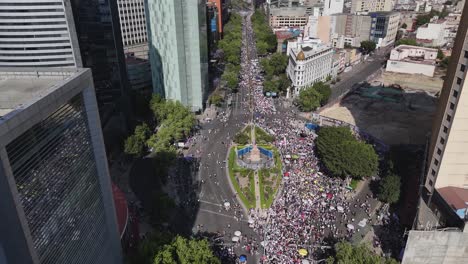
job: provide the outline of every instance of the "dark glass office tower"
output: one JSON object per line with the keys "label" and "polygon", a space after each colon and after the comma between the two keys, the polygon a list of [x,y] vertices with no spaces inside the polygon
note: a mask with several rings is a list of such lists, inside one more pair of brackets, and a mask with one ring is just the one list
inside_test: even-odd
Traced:
{"label": "dark glass office tower", "polygon": [[106,123],[107,116],[116,109],[128,114],[129,108],[129,99],[128,95],[129,87],[125,64],[125,60],[118,14],[117,1],[113,0],[70,0],[72,6],[74,21],[76,28],[83,66],[92,69],[93,76],[97,99],[100,106],[100,110],[103,123]]}

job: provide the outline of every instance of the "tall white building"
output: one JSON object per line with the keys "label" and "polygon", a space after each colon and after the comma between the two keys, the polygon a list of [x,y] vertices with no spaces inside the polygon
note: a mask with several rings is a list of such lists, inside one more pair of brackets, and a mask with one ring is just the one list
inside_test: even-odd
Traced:
{"label": "tall white building", "polygon": [[327,77],[333,75],[333,56],[334,52],[332,48],[322,43],[319,39],[300,38],[297,40],[288,42],[287,54],[289,57],[289,61],[287,69],[287,73],[292,82],[293,87],[295,87],[295,93],[298,94],[301,89],[320,81],[325,81]]}
{"label": "tall white building", "polygon": [[344,0],[324,0],[324,4],[322,16],[328,16],[330,15],[343,13],[344,4]]}
{"label": "tall white building", "polygon": [[145,0],[118,0],[119,19],[124,50],[125,54],[133,53],[131,54],[137,57],[147,59],[148,57],[148,39],[145,9]]}
{"label": "tall white building", "polygon": [[69,0],[36,0],[32,1],[6,0],[0,0],[0,67],[74,67],[81,66],[81,60],[79,47],[73,17]]}

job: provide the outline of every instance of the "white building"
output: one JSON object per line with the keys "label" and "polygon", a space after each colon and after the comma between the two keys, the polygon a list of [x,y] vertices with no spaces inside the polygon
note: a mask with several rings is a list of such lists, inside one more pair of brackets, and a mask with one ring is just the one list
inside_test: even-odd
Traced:
{"label": "white building", "polygon": [[400,45],[395,48],[391,51],[390,58],[387,63],[386,71],[390,72],[394,72],[412,74],[422,74],[428,76],[433,77],[436,63],[437,53],[438,53],[437,49],[427,48],[415,46],[405,45]]}
{"label": "white building", "polygon": [[148,59],[148,38],[146,20],[144,0],[118,0],[119,18],[124,52],[139,58]]}
{"label": "white building", "polygon": [[289,57],[289,61],[287,69],[287,73],[292,82],[296,95],[303,88],[319,81],[325,81],[327,77],[333,75],[333,56],[334,52],[332,48],[322,43],[319,39],[299,38],[297,41],[288,41],[287,54]]}
{"label": "white building", "polygon": [[416,37],[418,41],[423,43],[423,44],[427,43],[428,46],[442,46],[446,43],[445,39],[446,35],[445,24],[443,23],[429,23],[426,25],[422,26],[417,29],[417,32]]}
{"label": "white building", "polygon": [[75,27],[73,14],[70,5],[64,3],[70,1],[58,0],[38,0],[34,1],[0,0],[0,11],[2,15],[0,29],[0,67],[77,67],[82,65],[81,57]]}
{"label": "white building", "polygon": [[323,11],[322,15],[325,16],[336,14],[343,13],[344,4],[344,0],[324,0],[324,4]]}

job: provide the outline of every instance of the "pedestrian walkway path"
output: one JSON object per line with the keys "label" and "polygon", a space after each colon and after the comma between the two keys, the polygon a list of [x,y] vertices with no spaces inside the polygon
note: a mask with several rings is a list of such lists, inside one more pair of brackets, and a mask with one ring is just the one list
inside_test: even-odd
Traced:
{"label": "pedestrian walkway path", "polygon": [[255,171],[254,175],[255,189],[256,204],[256,208],[257,210],[261,210],[261,206],[260,191],[259,180],[258,171]]}

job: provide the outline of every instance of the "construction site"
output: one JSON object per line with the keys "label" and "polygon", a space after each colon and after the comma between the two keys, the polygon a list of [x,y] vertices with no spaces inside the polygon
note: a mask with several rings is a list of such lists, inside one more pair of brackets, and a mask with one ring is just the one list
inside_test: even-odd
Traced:
{"label": "construction site", "polygon": [[441,90],[430,87],[430,90],[418,89],[404,89],[397,85],[389,86],[391,87],[384,86],[382,82],[375,81],[370,84],[366,83],[349,93],[338,102],[321,110],[320,115],[340,120],[357,126],[368,133],[381,140],[388,145],[409,144],[424,144],[427,136],[430,131],[437,104],[437,98],[435,95]]}

